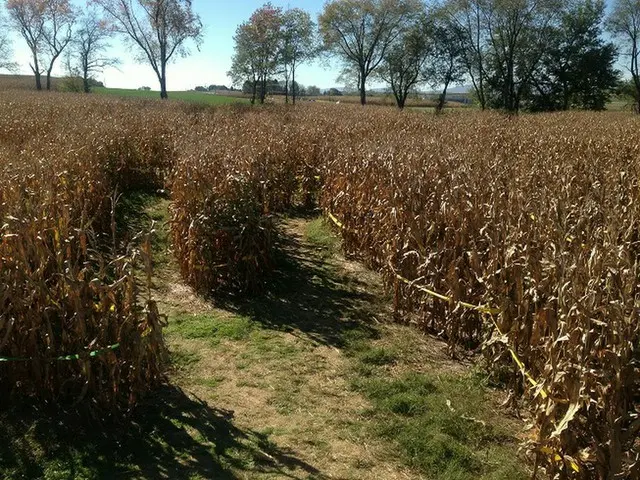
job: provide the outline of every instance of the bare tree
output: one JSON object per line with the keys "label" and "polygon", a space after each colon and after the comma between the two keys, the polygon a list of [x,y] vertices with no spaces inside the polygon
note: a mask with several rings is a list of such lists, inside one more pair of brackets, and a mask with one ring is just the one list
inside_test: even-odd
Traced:
{"label": "bare tree", "polygon": [[83,89],[85,93],[89,93],[91,88],[90,80],[94,74],[100,72],[109,67],[116,66],[120,63],[118,59],[107,54],[109,47],[109,41],[113,33],[107,22],[103,19],[92,9],[84,15],[81,19],[72,44],[68,61],[70,72],[76,74],[82,78],[83,82]]}
{"label": "bare tree", "polygon": [[191,39],[199,46],[202,40],[202,24],[198,15],[193,11],[191,0],[91,0],[98,5],[114,20],[114,29],[125,36],[139,51],[138,61],[146,61],[151,65],[159,80],[162,99],[168,98],[167,87],[167,65],[176,55],[187,56],[189,52],[186,46],[186,42]]}
{"label": "bare tree", "polygon": [[35,77],[37,91],[42,89],[41,79],[42,69],[40,62],[40,57],[42,52],[45,29],[46,10],[47,2],[44,0],[6,0],[5,4],[9,17],[10,24],[12,28],[19,32],[27,44],[31,54],[31,61],[29,65]]}
{"label": "bare tree", "polygon": [[332,0],[326,3],[323,11],[319,18],[319,26],[324,48],[358,70],[359,86],[361,104],[366,104],[366,83],[368,78],[382,62],[388,49],[392,46],[400,34],[403,23],[412,16],[422,11],[423,5],[419,0]]}
{"label": "bare tree", "polygon": [[51,75],[56,62],[71,40],[75,14],[69,0],[6,0],[6,6],[12,26],[23,38],[27,44],[31,54],[30,68],[34,74],[37,89],[42,90],[41,74],[46,71],[46,89],[51,90]]}
{"label": "bare tree", "polygon": [[631,75],[633,84],[635,88],[635,111],[640,114],[640,4],[640,0],[616,0],[613,4],[611,13],[607,21],[607,28],[616,38],[621,48],[621,54],[628,58],[627,69]]}
{"label": "bare tree", "polygon": [[45,47],[48,51],[48,65],[46,69],[46,86],[47,90],[51,90],[51,77],[54,66],[59,57],[71,42],[73,33],[72,29],[77,15],[68,0],[45,0],[45,19],[42,38],[44,42]]}
{"label": "bare tree", "polygon": [[5,29],[6,25],[6,20],[2,17],[0,17],[0,70],[6,70],[12,72],[18,69],[18,64],[12,60],[13,54],[11,41],[7,34]]}

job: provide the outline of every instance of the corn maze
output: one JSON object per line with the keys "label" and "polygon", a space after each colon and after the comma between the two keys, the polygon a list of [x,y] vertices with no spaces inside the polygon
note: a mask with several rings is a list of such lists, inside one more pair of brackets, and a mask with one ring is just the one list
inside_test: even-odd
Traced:
{"label": "corn maze", "polygon": [[162,379],[165,352],[162,336],[163,319],[141,281],[151,264],[145,242],[124,240],[115,221],[119,194],[138,189],[166,189],[170,194],[172,248],[184,280],[204,295],[222,289],[254,290],[273,266],[278,214],[299,205],[318,206],[335,221],[345,252],[381,272],[393,297],[397,319],[445,338],[452,354],[480,350],[494,378],[512,392],[512,403],[531,413],[525,442],[535,471],[560,478],[640,478],[640,325],[638,318],[640,239],[640,140],[637,119],[629,115],[575,113],[507,118],[500,115],[462,112],[439,117],[341,105],[302,105],[295,107],[209,109],[192,106],[11,93],[0,98],[0,406],[25,397],[61,401],[84,401],[100,408],[128,410]]}

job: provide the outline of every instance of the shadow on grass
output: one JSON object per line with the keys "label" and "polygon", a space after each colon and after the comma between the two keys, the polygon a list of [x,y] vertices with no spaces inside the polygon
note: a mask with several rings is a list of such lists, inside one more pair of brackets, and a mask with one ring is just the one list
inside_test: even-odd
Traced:
{"label": "shadow on grass", "polygon": [[304,336],[319,344],[340,348],[347,347],[353,339],[378,338],[378,333],[372,322],[377,296],[359,289],[364,283],[356,279],[338,274],[317,251],[322,250],[322,246],[313,245],[287,234],[280,237],[276,255],[276,267],[266,280],[264,291],[255,295],[235,295],[231,293],[217,294],[213,300],[220,307],[250,318],[267,328]]}
{"label": "shadow on grass", "polygon": [[277,447],[266,434],[234,426],[232,412],[215,409],[174,387],[165,386],[154,393],[154,398],[146,401],[135,410],[132,420],[119,423],[100,424],[82,419],[79,414],[37,411],[35,408],[24,406],[0,414],[0,470],[2,478],[92,479],[121,478],[152,479],[172,478],[189,479],[226,479],[243,478],[262,473],[270,473],[279,478],[295,478],[288,472],[299,471],[314,478],[323,478],[318,470],[296,458],[291,451]]}
{"label": "shadow on grass", "polygon": [[[120,243],[121,242],[128,243],[137,235],[141,232],[145,232],[150,229],[152,220],[161,222],[166,221],[167,212],[147,212],[148,210],[169,199],[168,195],[160,190],[148,189],[144,190],[140,189],[127,192],[119,196],[117,204],[115,220]],[[153,215],[157,213],[158,216]]]}

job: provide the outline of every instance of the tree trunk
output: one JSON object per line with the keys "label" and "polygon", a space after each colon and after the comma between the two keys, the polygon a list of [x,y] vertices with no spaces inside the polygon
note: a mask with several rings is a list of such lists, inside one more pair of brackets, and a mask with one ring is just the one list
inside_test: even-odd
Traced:
{"label": "tree trunk", "polygon": [[443,110],[446,102],[446,97],[448,89],[448,86],[450,82],[448,78],[444,85],[443,91],[439,97],[438,102],[436,106],[435,113],[438,114],[442,113]]}
{"label": "tree trunk", "polygon": [[166,69],[166,62],[162,61],[161,65],[161,69],[159,77],[160,87],[160,96],[162,100],[168,99]]}
{"label": "tree trunk", "polygon": [[632,74],[635,87],[636,87],[636,92],[634,110],[636,114],[640,114],[640,75],[636,74]]}
{"label": "tree trunk", "polygon": [[266,91],[267,81],[266,76],[261,79],[261,80],[260,103],[263,104],[265,103]]}
{"label": "tree trunk", "polygon": [[292,93],[292,102],[294,106],[296,102],[296,92],[295,73],[295,67],[293,67],[292,70],[292,86],[293,84]]}
{"label": "tree trunk", "polygon": [[83,84],[83,89],[84,93],[90,93],[89,74],[89,68],[88,63],[84,57],[82,62]]}
{"label": "tree trunk", "polygon": [[37,55],[35,51],[32,51],[33,58],[34,62],[33,65],[30,65],[35,77],[36,88],[38,91],[42,90],[41,75]]}
{"label": "tree trunk", "polygon": [[166,84],[166,77],[163,76],[160,82],[161,92],[160,90],[160,95],[161,99],[168,99],[168,94]]}
{"label": "tree trunk", "polygon": [[287,76],[285,79],[285,103],[288,104],[289,104],[289,79]]}
{"label": "tree trunk", "polygon": [[256,100],[257,94],[257,81],[254,77],[254,79],[252,83],[252,93],[251,104],[254,105]]}
{"label": "tree trunk", "polygon": [[365,73],[363,68],[361,68],[360,73],[359,83],[360,83],[359,87],[360,91],[360,100],[362,106],[366,105],[366,78]]}
{"label": "tree trunk", "polygon": [[507,69],[505,81],[504,92],[504,96],[503,103],[507,113],[512,114],[517,113],[516,99],[515,84],[515,76],[513,54],[507,59]]}
{"label": "tree trunk", "polygon": [[481,110],[485,111],[486,107],[486,100],[484,90],[484,85],[482,73],[480,73],[479,86],[479,98],[481,105]]}
{"label": "tree trunk", "polygon": [[483,58],[481,46],[481,18],[478,4],[476,4],[476,40],[475,45],[477,45],[477,54],[478,66],[479,84],[478,95],[481,106],[481,110],[485,111],[486,107],[486,100],[484,88],[484,77]]}
{"label": "tree trunk", "polygon": [[391,84],[392,91],[394,95],[397,105],[400,110],[403,110],[405,106],[407,95],[408,97],[408,91],[405,91],[405,89],[398,86],[392,81]]}
{"label": "tree trunk", "polygon": [[48,70],[47,68],[46,82],[46,86],[47,90],[51,90],[51,76],[54,66],[55,63],[62,52],[62,50],[56,52],[50,60]]}
{"label": "tree trunk", "polygon": [[563,99],[563,101],[562,110],[565,111],[569,110],[569,88],[566,80],[562,81]]}
{"label": "tree trunk", "polygon": [[632,42],[632,46],[631,61],[630,70],[632,77],[636,90],[635,102],[634,109],[636,114],[640,114],[640,70],[638,64],[638,39],[635,35],[631,37]]}
{"label": "tree trunk", "polygon": [[85,72],[83,76],[83,83],[84,93],[90,93],[90,87],[89,83],[88,72]]}

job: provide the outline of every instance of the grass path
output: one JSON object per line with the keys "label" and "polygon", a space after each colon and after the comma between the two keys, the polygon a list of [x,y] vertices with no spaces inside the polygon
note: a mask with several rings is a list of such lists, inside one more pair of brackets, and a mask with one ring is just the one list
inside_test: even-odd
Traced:
{"label": "grass path", "polygon": [[338,242],[322,219],[283,219],[277,271],[268,279],[264,292],[253,296],[217,298],[214,304],[195,295],[181,281],[171,256],[166,223],[168,201],[142,197],[133,199],[130,210],[145,209],[147,218],[157,221],[155,295],[170,321],[165,334],[173,362],[169,385],[144,402],[129,423],[95,431],[72,418],[44,419],[28,407],[15,416],[0,418],[0,435],[14,440],[7,446],[0,445],[0,477],[62,479],[93,478],[278,479],[512,479],[525,478],[516,452],[517,444],[511,433],[520,431],[521,425],[501,412],[497,415],[499,395],[485,387],[482,377],[446,356],[444,344],[409,327],[391,324],[392,312],[377,275],[340,256]]}

